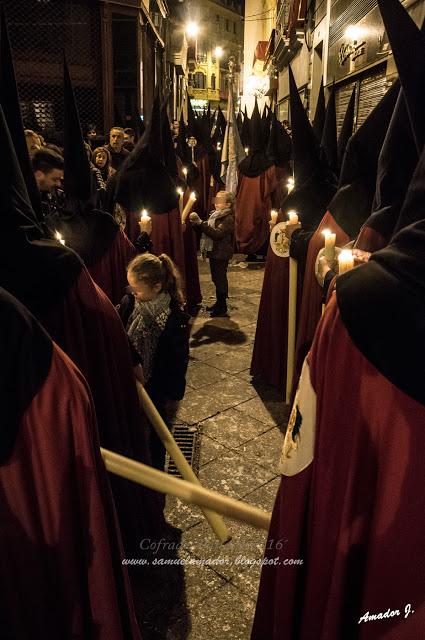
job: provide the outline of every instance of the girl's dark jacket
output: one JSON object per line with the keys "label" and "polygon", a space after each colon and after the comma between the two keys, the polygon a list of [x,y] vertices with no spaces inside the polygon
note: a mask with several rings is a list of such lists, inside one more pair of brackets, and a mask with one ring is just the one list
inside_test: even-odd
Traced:
{"label": "girl's dark jacket", "polygon": [[[180,400],[184,397],[186,382],[186,375],[189,359],[189,315],[182,311],[177,301],[172,298],[170,304],[171,311],[163,331],[159,338],[151,375],[146,388],[152,399],[175,400]],[[135,300],[134,295],[125,295],[117,308],[125,328],[134,308]],[[134,365],[140,364],[140,358],[130,342]]]}

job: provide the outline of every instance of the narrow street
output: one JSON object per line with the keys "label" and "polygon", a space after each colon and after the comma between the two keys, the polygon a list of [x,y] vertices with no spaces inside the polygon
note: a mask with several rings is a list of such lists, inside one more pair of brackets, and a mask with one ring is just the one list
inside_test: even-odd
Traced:
{"label": "narrow street", "polygon": [[[200,261],[200,274],[204,301],[202,309],[193,324],[191,342],[191,358],[186,395],[180,406],[176,422],[187,424],[195,436],[196,446],[195,458],[199,466],[199,477],[203,485],[235,498],[239,498],[270,512],[279,483],[277,468],[287,416],[287,408],[275,390],[263,385],[251,385],[249,371],[264,270],[264,265],[251,265],[247,269],[236,266],[240,261],[237,255],[229,271],[230,291],[230,317],[211,319],[205,309],[214,299],[208,264]],[[142,629],[145,640],[245,640],[249,639],[261,567],[249,563],[262,558],[267,533],[230,520],[226,521],[233,539],[225,545],[219,544],[199,509],[167,498],[167,520],[184,531],[178,550],[157,549],[159,557],[180,557],[182,567],[151,567],[150,603],[142,603],[143,614]]]}

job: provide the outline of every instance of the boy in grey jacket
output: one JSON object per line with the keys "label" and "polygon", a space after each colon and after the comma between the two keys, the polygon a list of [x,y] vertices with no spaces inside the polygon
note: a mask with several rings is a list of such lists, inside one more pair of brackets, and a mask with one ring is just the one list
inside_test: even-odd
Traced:
{"label": "boy in grey jacket", "polygon": [[207,221],[202,221],[196,212],[190,213],[190,222],[202,231],[200,247],[202,255],[209,258],[212,281],[216,289],[216,303],[207,309],[212,317],[220,317],[228,315],[227,310],[228,285],[227,272],[229,260],[233,256],[234,236],[234,197],[231,192],[219,191],[214,199],[215,209],[211,212]]}

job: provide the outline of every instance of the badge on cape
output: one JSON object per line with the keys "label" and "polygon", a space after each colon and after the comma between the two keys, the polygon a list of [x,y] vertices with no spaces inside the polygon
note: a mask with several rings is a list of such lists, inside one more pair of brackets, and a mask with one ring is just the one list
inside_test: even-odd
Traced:
{"label": "badge on cape", "polygon": [[287,222],[283,221],[284,222],[277,223],[272,229],[270,235],[270,245],[273,251],[277,256],[282,257],[289,257],[289,253],[290,241],[285,234],[285,230]]}
{"label": "badge on cape", "polygon": [[299,473],[308,467],[313,460],[314,456],[315,431],[316,427],[316,395],[310,381],[310,371],[306,360],[305,360],[287,428],[279,464],[279,472],[285,476],[293,476]]}

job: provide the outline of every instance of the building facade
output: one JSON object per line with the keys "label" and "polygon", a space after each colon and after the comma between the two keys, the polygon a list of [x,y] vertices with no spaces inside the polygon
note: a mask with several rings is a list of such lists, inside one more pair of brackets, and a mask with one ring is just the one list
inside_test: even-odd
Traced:
{"label": "building facade", "polygon": [[138,127],[141,115],[149,114],[156,85],[163,96],[170,94],[169,106],[171,117],[177,112],[186,89],[186,64],[187,44],[184,32],[178,38],[171,23],[173,16],[173,3],[167,4],[165,0],[58,0],[43,2],[36,0],[4,0],[25,126],[41,131],[61,130],[63,119],[63,82],[62,55],[65,50],[75,90],[82,125],[95,124],[99,131],[107,131],[113,125]]}
{"label": "building facade", "polygon": [[[269,28],[267,48],[264,57],[264,68],[268,73],[272,85],[267,97],[270,104],[277,103],[280,119],[289,118],[289,97],[288,64],[292,68],[302,100],[312,120],[322,77],[327,91],[335,81],[338,127],[340,128],[352,89],[356,87],[355,127],[360,126],[394,80],[397,73],[382,20],[376,0],[278,0],[275,23]],[[406,0],[402,2],[409,11],[417,24],[421,24],[425,13],[425,0]]]}
{"label": "building facade", "polygon": [[240,0],[225,0],[221,1],[207,0],[201,0],[188,5],[186,15],[187,24],[191,23],[197,26],[198,32],[189,38],[188,61],[188,91],[193,108],[200,113],[209,103],[214,110],[220,104],[222,108],[226,107],[228,94],[228,63],[231,55],[235,61],[234,91],[239,97],[240,91],[240,75],[243,53],[243,33],[242,4]]}

